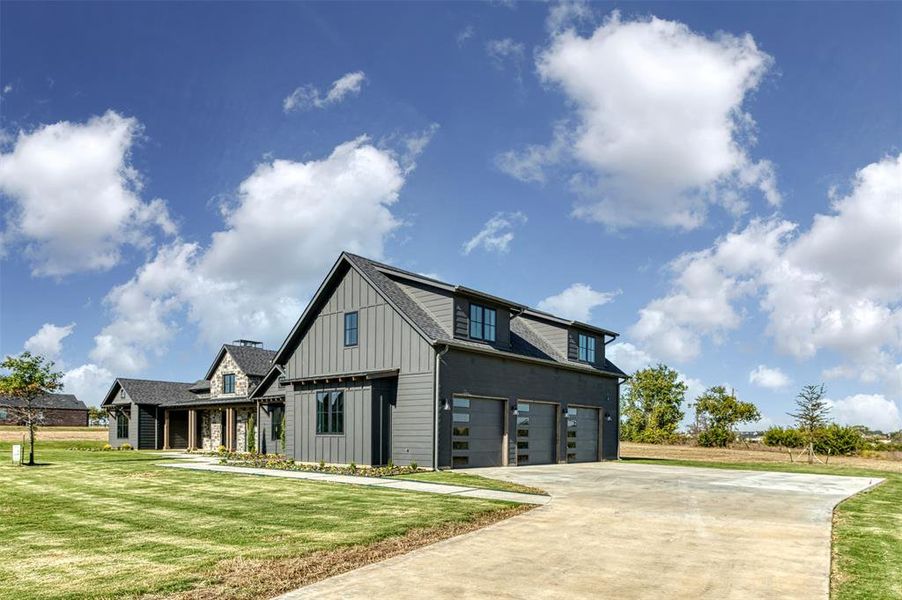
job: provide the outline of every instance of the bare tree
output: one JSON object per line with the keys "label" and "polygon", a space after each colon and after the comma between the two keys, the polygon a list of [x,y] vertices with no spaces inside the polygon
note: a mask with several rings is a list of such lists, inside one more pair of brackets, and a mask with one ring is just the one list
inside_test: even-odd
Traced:
{"label": "bare tree", "polygon": [[798,429],[804,435],[809,464],[813,463],[815,458],[814,449],[815,436],[827,423],[827,416],[830,410],[830,406],[824,398],[825,394],[824,384],[818,385],[805,385],[796,398],[797,410],[788,414],[794,418]]}
{"label": "bare tree", "polygon": [[35,432],[44,420],[43,410],[37,406],[37,401],[49,394],[62,389],[61,379],[63,374],[53,370],[54,363],[50,361],[46,362],[43,357],[26,351],[17,357],[7,356],[0,365],[7,373],[0,376],[0,405],[4,406],[17,422],[21,423],[28,429],[29,443],[29,456],[28,465],[34,466],[34,452]]}

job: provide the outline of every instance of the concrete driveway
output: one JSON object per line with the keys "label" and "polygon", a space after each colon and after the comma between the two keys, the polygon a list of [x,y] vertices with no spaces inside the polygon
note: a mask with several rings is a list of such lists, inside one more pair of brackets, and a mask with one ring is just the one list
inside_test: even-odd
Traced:
{"label": "concrete driveway", "polygon": [[476,473],[547,489],[554,499],[548,505],[482,530],[455,538],[297,590],[285,598],[744,598],[828,598],[829,586],[831,517],[833,507],[841,500],[876,483],[879,479],[661,466],[630,463],[581,464],[470,470]]}

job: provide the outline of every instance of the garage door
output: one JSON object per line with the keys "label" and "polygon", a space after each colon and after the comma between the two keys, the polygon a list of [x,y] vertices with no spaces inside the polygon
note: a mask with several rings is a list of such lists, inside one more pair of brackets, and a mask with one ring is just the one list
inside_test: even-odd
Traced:
{"label": "garage door", "polygon": [[464,398],[454,397],[452,404],[452,467],[460,468],[473,467],[502,466],[504,403],[498,400]]}
{"label": "garage door", "polygon": [[555,445],[556,441],[557,405],[540,403],[519,402],[517,406],[518,410],[517,427],[517,465],[554,463],[556,459]]}
{"label": "garage door", "polygon": [[592,408],[570,407],[567,411],[567,462],[589,462],[598,460],[598,448],[599,414],[598,409]]}

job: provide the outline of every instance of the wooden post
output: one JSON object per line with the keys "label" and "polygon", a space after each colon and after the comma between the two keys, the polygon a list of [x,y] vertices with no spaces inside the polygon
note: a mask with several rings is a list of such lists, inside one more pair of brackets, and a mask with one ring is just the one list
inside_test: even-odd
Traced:
{"label": "wooden post", "polygon": [[169,411],[167,408],[164,412],[164,431],[163,450],[167,450],[170,449],[169,435],[170,427],[170,418]]}
{"label": "wooden post", "polygon": [[226,446],[229,451],[234,451],[235,447],[235,408],[231,407],[226,411],[227,421],[228,441]]}
{"label": "wooden post", "polygon": [[196,449],[196,409],[189,409],[188,414],[188,449]]}

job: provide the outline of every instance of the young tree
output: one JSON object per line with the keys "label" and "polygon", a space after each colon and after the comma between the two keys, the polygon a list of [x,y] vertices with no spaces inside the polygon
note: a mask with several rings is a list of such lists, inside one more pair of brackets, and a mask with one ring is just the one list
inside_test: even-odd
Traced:
{"label": "young tree", "polygon": [[724,447],[737,439],[736,426],[740,423],[756,421],[760,419],[760,414],[756,406],[750,402],[739,401],[733,393],[728,393],[724,386],[715,386],[710,388],[696,400],[695,405],[697,416],[697,422],[705,424],[698,434],[698,445]]}
{"label": "young tree", "polygon": [[797,426],[804,436],[807,449],[809,465],[814,462],[814,445],[819,431],[826,426],[830,405],[824,400],[825,392],[824,384],[818,385],[806,385],[798,395],[796,400],[797,410],[787,414],[795,418]]}
{"label": "young tree", "polygon": [[788,453],[791,462],[795,461],[791,450],[804,447],[804,437],[798,429],[773,426],[766,431],[763,438],[763,443],[767,446],[784,448]]}
{"label": "young tree", "polygon": [[621,413],[625,419],[621,429],[623,440],[657,443],[665,443],[673,437],[677,427],[684,414],[681,409],[688,385],[679,380],[678,372],[662,364],[656,366],[640,370],[633,374],[628,383],[627,389],[621,401]]}
{"label": "young tree", "polygon": [[13,416],[27,427],[29,438],[29,456],[28,465],[34,465],[34,451],[35,431],[44,419],[42,410],[36,406],[37,400],[62,388],[61,380],[63,373],[53,370],[54,363],[46,360],[41,356],[26,351],[17,357],[7,356],[0,366],[7,374],[0,375],[0,396],[7,399],[8,409]]}

